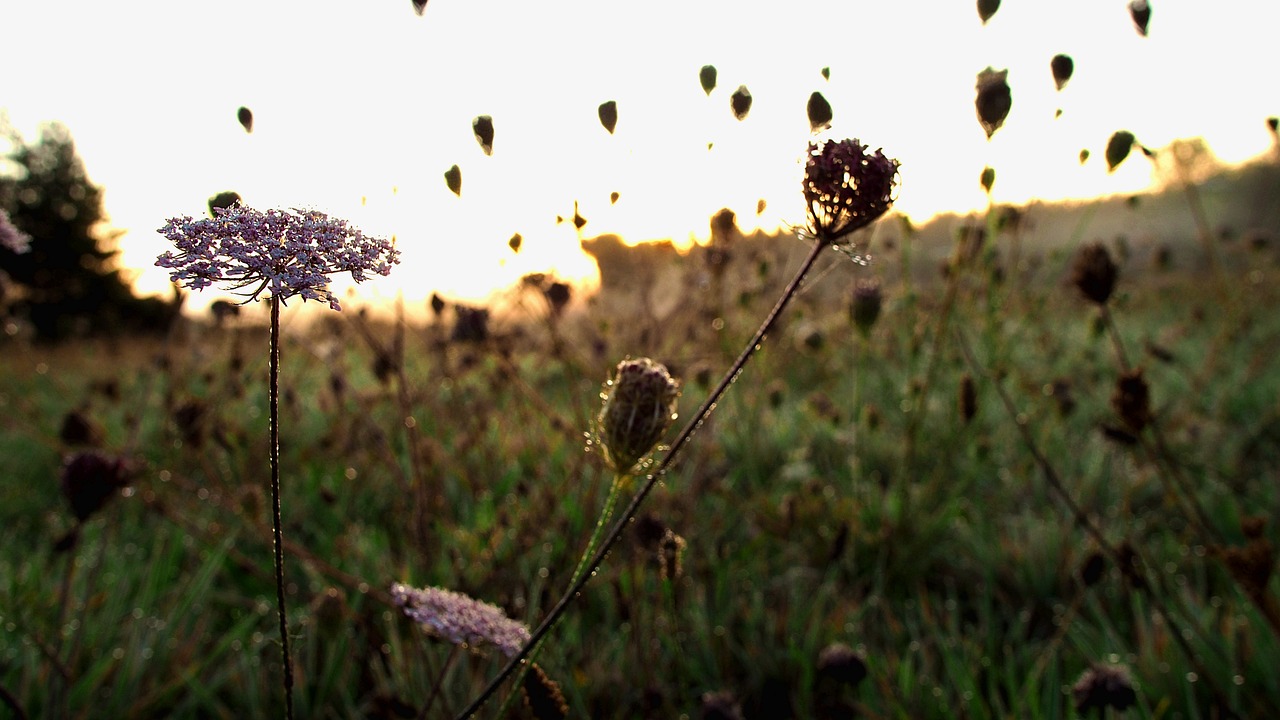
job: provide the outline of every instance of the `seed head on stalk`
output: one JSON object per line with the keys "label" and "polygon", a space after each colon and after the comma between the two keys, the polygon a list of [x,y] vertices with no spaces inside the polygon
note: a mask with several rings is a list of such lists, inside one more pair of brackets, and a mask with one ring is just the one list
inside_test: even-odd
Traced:
{"label": "seed head on stalk", "polygon": [[885,156],[881,149],[870,154],[867,147],[856,139],[810,143],[803,184],[808,223],[807,231],[821,244],[837,245],[841,238],[870,224],[887,212],[893,203],[899,163]]}

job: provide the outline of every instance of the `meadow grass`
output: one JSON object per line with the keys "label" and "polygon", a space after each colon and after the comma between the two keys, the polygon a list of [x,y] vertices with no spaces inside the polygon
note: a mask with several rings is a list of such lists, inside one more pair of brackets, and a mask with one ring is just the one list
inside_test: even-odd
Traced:
{"label": "meadow grass", "polygon": [[[574,717],[696,717],[707,694],[731,691],[747,717],[1074,717],[1071,686],[1094,662],[1126,665],[1138,690],[1135,717],[1260,717],[1280,712],[1280,631],[1226,560],[1228,549],[1275,543],[1280,450],[1279,269],[1273,247],[1222,246],[1225,286],[1206,276],[1188,244],[1177,267],[1158,269],[1143,246],[1122,264],[1109,324],[1068,282],[1075,246],[1038,252],[1033,231],[1023,240],[1021,267],[1009,267],[1009,233],[968,254],[906,235],[870,240],[876,261],[862,269],[833,253],[644,507],[642,525],[669,529],[684,540],[679,574],[663,570],[654,538],[639,530],[625,537],[542,648],[537,661],[560,686]],[[688,416],[758,322],[807,248],[794,238],[737,238],[712,283],[703,249],[647,270],[639,287],[610,286],[557,317],[525,287],[483,342],[449,341],[449,318],[396,324],[351,313],[284,327],[281,458],[287,591],[299,717],[451,717],[481,690],[501,659],[429,638],[389,602],[393,582],[459,589],[535,626],[569,583],[613,476],[596,452],[584,451],[602,382],[620,358],[645,355],[666,363],[685,384],[680,413]],[[164,341],[126,340],[45,347],[9,340],[0,361],[0,538],[0,685],[28,717],[255,717],[282,714],[267,493],[265,328],[248,319],[219,328],[194,325]],[[59,491],[64,416],[76,409],[101,430],[101,449],[133,459],[131,486],[87,521],[69,551],[53,547],[75,524]],[[1157,429],[1125,434],[1111,400],[1121,368],[1117,339],[1127,363],[1143,366]],[[824,685],[816,658],[833,642],[854,647],[870,673],[858,687]],[[871,275],[882,280],[883,311],[864,336],[849,318],[853,281]],[[1046,465],[1110,546],[1131,548],[1141,560],[1124,568],[1076,520],[1045,477]],[[1101,573],[1086,581],[1081,571],[1101,552]],[[1250,515],[1271,519],[1259,532],[1241,526]]]}

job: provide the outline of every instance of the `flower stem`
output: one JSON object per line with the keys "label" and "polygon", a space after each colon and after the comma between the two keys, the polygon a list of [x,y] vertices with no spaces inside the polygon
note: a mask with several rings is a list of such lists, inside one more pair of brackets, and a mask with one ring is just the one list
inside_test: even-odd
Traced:
{"label": "flower stem", "polygon": [[[571,578],[571,584],[576,583],[582,578],[604,531],[615,510],[622,486],[630,479],[630,475],[623,473],[615,473],[606,501],[586,548],[582,554]],[[500,708],[497,717],[504,717],[518,694],[525,674],[533,665],[542,643],[540,643],[527,651],[524,663],[515,676],[514,687]]]}
{"label": "flower stem", "polygon": [[279,458],[279,403],[280,299],[274,295],[270,299],[271,309],[269,371],[269,409],[270,457],[274,559],[278,615],[284,676],[283,683],[286,706],[286,719],[293,720],[293,679],[286,617],[283,566],[283,542],[281,512]]}
{"label": "flower stem", "polygon": [[682,429],[665,454],[623,511],[581,573],[535,630],[521,651],[511,658],[499,673],[470,705],[459,714],[458,720],[472,717],[516,669],[522,665],[529,654],[549,632],[597,569],[637,513],[641,504],[670,467],[692,435],[701,425],[762,343],[767,334],[771,331],[781,313],[796,294],[801,284],[822,251],[830,246],[830,242],[819,238],[774,307],[733,364],[686,425]]}

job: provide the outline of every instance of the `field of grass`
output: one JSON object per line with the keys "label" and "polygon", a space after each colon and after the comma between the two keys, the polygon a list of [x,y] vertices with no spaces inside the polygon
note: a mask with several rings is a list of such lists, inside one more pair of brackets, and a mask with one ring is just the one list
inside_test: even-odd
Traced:
{"label": "field of grass", "polygon": [[[1034,212],[1023,228],[988,225],[985,242],[951,243],[954,228],[909,234],[885,220],[868,239],[875,260],[863,268],[832,252],[692,443],[539,653],[538,663],[563,692],[573,718],[730,717],[735,704],[743,717],[1053,718],[1078,716],[1072,687],[1091,666],[1122,667],[1137,693],[1127,717],[1199,718],[1280,716],[1280,591],[1272,577],[1280,500],[1280,254],[1261,237],[1218,242],[1212,266],[1188,225],[1179,236],[1135,230],[1123,243],[1087,225],[1037,225]],[[287,587],[299,717],[453,718],[502,665],[496,653],[465,651],[427,635],[390,603],[392,583],[458,589],[534,626],[568,585],[613,477],[586,441],[604,380],[623,357],[651,356],[684,382],[680,416],[687,418],[741,349],[808,248],[797,238],[737,237],[714,252],[603,257],[605,288],[555,314],[536,281],[511,292],[512,312],[491,318],[485,341],[452,339],[453,306],[429,322],[392,322],[307,307],[289,318],[282,350],[281,462]],[[9,338],[0,348],[0,711],[32,717],[266,717],[283,713],[267,486],[267,329],[245,318],[217,327],[196,320],[164,341],[123,339],[44,347]],[[130,484],[79,525],[59,483],[64,457],[90,446],[125,462]],[[1070,280],[1079,245],[1100,236],[1121,268],[1106,310],[1084,298]],[[877,278],[883,308],[873,323],[852,320],[856,282]],[[831,662],[834,643],[854,649],[868,676]],[[1132,420],[1135,386],[1149,387],[1149,413]],[[1117,404],[1117,381],[1137,367],[1142,377]],[[664,556],[658,540],[667,528],[685,544]]]}

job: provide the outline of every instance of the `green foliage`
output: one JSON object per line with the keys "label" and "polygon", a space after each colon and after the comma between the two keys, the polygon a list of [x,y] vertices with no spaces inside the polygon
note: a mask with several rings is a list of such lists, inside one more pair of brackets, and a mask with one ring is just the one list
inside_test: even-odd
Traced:
{"label": "green foliage", "polygon": [[19,255],[0,248],[0,268],[21,290],[12,310],[30,323],[39,339],[58,340],[72,335],[165,330],[177,308],[154,298],[140,299],[134,296],[128,279],[114,266],[115,250],[109,249],[117,235],[103,230],[106,219],[101,189],[90,181],[67,127],[53,122],[42,127],[38,141],[29,144],[13,127],[0,128],[12,148],[7,158],[14,172],[0,176],[0,206],[7,210],[14,223],[32,238],[31,251]]}
{"label": "green foliage", "polygon": [[[641,511],[687,541],[681,578],[664,577],[655,548],[630,531],[541,651],[539,663],[561,687],[574,717],[695,717],[703,694],[731,690],[748,716],[819,716],[818,653],[842,642],[865,658],[869,678],[839,698],[871,717],[1074,717],[1068,689],[1093,662],[1126,664],[1140,687],[1134,717],[1192,715],[1213,703],[1212,683],[1242,717],[1271,717],[1280,709],[1280,640],[1214,548],[1244,548],[1243,515],[1280,513],[1272,469],[1280,452],[1280,373],[1274,364],[1280,272],[1273,253],[1235,245],[1222,261],[1249,293],[1217,289],[1195,269],[1155,268],[1152,244],[1176,241],[1177,226],[1146,225],[1171,213],[1168,197],[1149,198],[1150,216],[1115,205],[1077,211],[1109,235],[1111,219],[1134,226],[1109,309],[1131,363],[1144,365],[1170,465],[1150,435],[1131,447],[1107,438],[1119,360],[1100,310],[1064,284],[1081,218],[1037,207],[1021,231],[994,207],[983,251],[954,261],[949,227],[879,225],[870,267],[836,264],[808,290],[693,440],[688,453]],[[423,634],[385,601],[392,581],[453,587],[535,624],[569,581],[612,477],[584,440],[607,370],[626,354],[654,356],[684,379],[683,418],[705,394],[698,370],[726,368],[806,248],[793,237],[736,236],[716,286],[703,282],[708,252],[593,244],[606,268],[601,294],[554,317],[537,293],[512,297],[488,344],[449,343],[447,306],[432,323],[380,324],[350,312],[288,335],[282,353],[283,508],[300,717],[451,716],[497,670],[499,658],[462,652]],[[0,548],[0,683],[31,716],[279,716],[281,706],[266,501],[266,331],[247,316],[234,325],[146,343],[26,347],[11,341],[0,356]],[[57,487],[62,415],[77,408],[105,428],[102,451],[131,455],[142,467],[130,491],[84,525],[78,547],[59,555],[51,547],[74,524]],[[1109,543],[1130,543],[1141,552],[1153,592],[1139,591],[1109,558],[1090,584],[1080,574],[1099,549],[1046,483],[1023,429]],[[874,276],[884,297],[879,319],[862,334],[849,319],[850,284]],[[1165,482],[1179,471],[1220,538],[1202,532]],[[1010,238],[1029,226],[1039,240],[1015,263]],[[1157,605],[1169,608],[1192,653],[1182,651]],[[1241,187],[1207,184],[1208,196],[1253,196]],[[956,400],[971,382],[971,417]]]}

